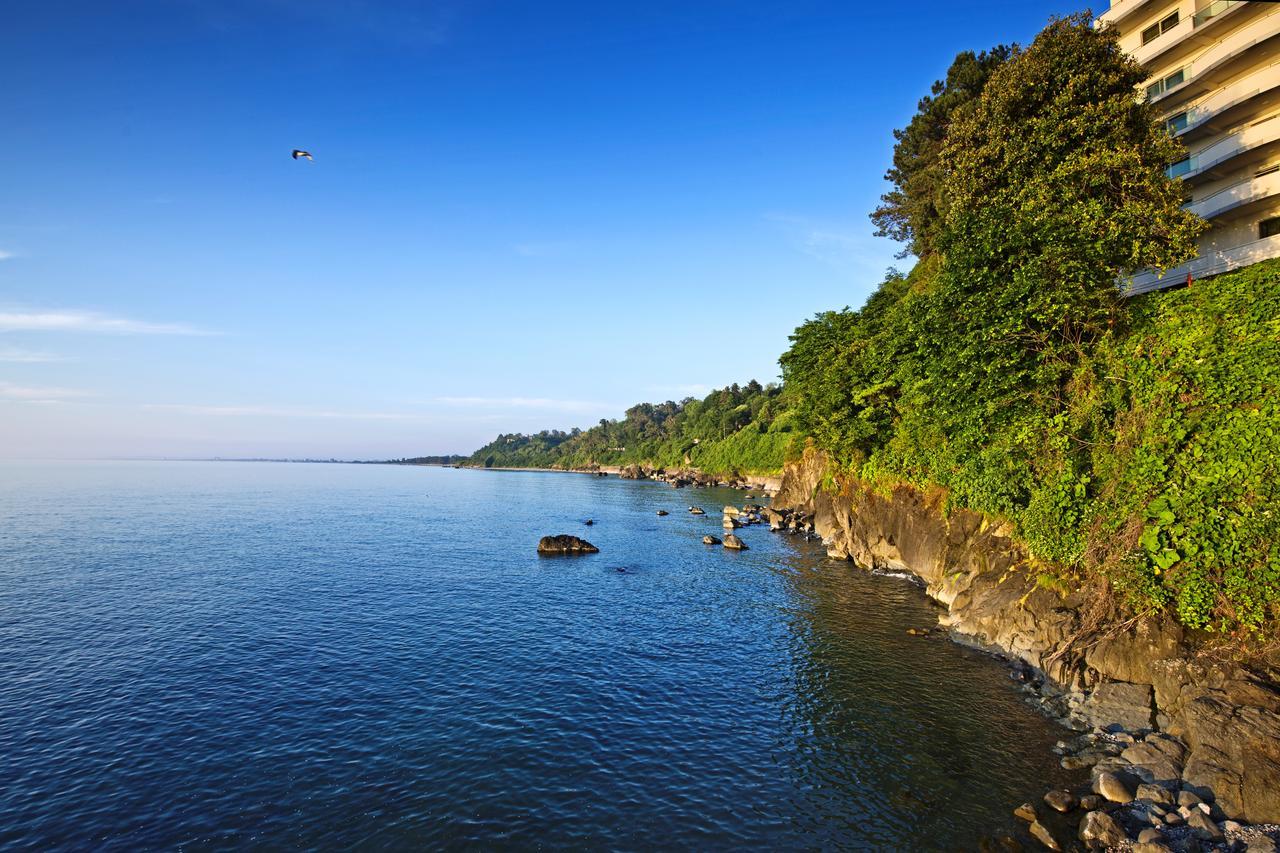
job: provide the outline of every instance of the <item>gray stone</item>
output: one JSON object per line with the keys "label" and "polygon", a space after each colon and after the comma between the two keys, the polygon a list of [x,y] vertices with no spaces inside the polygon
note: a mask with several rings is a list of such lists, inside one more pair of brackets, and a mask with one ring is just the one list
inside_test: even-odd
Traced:
{"label": "gray stone", "polygon": [[1062,847],[1053,836],[1051,832],[1040,821],[1036,820],[1031,823],[1029,828],[1029,832],[1048,849],[1055,851],[1061,851]]}
{"label": "gray stone", "polygon": [[1216,841],[1221,840],[1224,836],[1222,829],[1204,813],[1198,809],[1192,809],[1186,819],[1187,826],[1192,829],[1196,836],[1203,840]]}
{"label": "gray stone", "polygon": [[1173,794],[1166,788],[1160,785],[1144,783],[1137,786],[1136,799],[1167,806],[1173,806],[1175,802]]}
{"label": "gray stone", "polygon": [[1171,759],[1168,749],[1162,749],[1155,743],[1142,742],[1129,747],[1121,753],[1121,757],[1132,765],[1129,771],[1149,783],[1169,785],[1176,785],[1181,778],[1183,770],[1181,762]]}
{"label": "gray stone", "polygon": [[1119,846],[1128,842],[1128,837],[1115,819],[1105,812],[1099,811],[1091,811],[1086,814],[1079,827],[1078,836],[1088,849],[1095,850]]}
{"label": "gray stone", "polygon": [[1097,686],[1080,707],[1079,714],[1089,725],[1106,727],[1117,726],[1124,729],[1141,730],[1154,728],[1153,717],[1152,687],[1148,684],[1132,684],[1121,682],[1107,682]]}
{"label": "gray stone", "polygon": [[1117,776],[1108,772],[1103,772],[1097,776],[1093,784],[1093,790],[1111,802],[1122,803],[1127,803],[1134,800],[1134,793],[1130,787]]}
{"label": "gray stone", "polygon": [[1076,798],[1071,792],[1063,790],[1054,790],[1046,793],[1043,798],[1045,803],[1058,812],[1065,813],[1076,807],[1077,802]]}

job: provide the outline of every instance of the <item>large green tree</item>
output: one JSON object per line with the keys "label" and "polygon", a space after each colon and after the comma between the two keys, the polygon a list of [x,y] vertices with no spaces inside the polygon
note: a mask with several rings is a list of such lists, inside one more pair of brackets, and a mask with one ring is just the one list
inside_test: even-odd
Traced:
{"label": "large green tree", "polygon": [[904,244],[903,256],[910,253],[923,257],[933,251],[937,225],[940,219],[940,190],[945,177],[941,163],[941,156],[950,126],[980,95],[988,78],[1013,52],[1013,47],[1001,45],[981,53],[966,51],[956,55],[943,80],[935,81],[930,94],[919,100],[917,112],[905,128],[895,130],[893,164],[884,177],[893,187],[881,197],[882,203],[871,215],[878,236],[886,236]]}

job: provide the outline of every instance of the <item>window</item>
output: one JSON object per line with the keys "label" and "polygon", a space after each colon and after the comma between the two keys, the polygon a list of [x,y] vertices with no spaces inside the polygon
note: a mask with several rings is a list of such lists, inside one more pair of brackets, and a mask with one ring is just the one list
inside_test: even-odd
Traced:
{"label": "window", "polygon": [[1141,34],[1142,45],[1145,45],[1177,26],[1179,22],[1179,13],[1176,11],[1160,21],[1144,29]]}
{"label": "window", "polygon": [[1184,111],[1173,116],[1166,120],[1166,127],[1171,134],[1175,134],[1185,129],[1188,123],[1187,117],[1187,113]]}
{"label": "window", "polygon": [[1180,85],[1185,81],[1185,69],[1180,69],[1167,76],[1150,84],[1146,89],[1146,96],[1149,101]]}
{"label": "window", "polygon": [[1167,170],[1167,173],[1170,178],[1176,178],[1186,174],[1191,171],[1191,158],[1187,157],[1170,165]]}
{"label": "window", "polygon": [[1280,233],[1280,217],[1272,217],[1267,219],[1261,220],[1258,224],[1259,238],[1264,239]]}

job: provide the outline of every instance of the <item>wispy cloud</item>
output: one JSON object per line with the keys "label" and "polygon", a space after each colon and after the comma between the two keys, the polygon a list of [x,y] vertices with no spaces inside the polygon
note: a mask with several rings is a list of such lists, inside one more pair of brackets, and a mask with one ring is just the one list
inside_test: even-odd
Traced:
{"label": "wispy cloud", "polygon": [[143,409],[213,417],[257,417],[401,421],[428,421],[437,419],[433,415],[415,413],[347,411],[251,405],[157,404],[143,404]]}
{"label": "wispy cloud", "polygon": [[69,361],[71,359],[51,353],[28,350],[20,348],[0,346],[0,362],[13,363],[49,363]]}
{"label": "wispy cloud", "polygon": [[60,402],[64,400],[94,396],[93,392],[75,389],[56,387],[35,387],[19,385],[5,381],[0,381],[0,400],[35,402]]}
{"label": "wispy cloud", "polygon": [[618,405],[602,402],[565,399],[514,397],[462,397],[444,396],[435,398],[435,402],[450,406],[476,408],[506,408],[550,410],[570,412],[595,412],[608,409],[621,409]]}
{"label": "wispy cloud", "polygon": [[173,323],[155,323],[91,312],[51,310],[19,311],[0,311],[0,332],[29,331],[45,331],[122,334],[179,335],[207,335],[212,333],[185,324]]}
{"label": "wispy cloud", "polygon": [[8,260],[16,257],[16,254],[13,252],[5,250],[0,250],[0,261]]}
{"label": "wispy cloud", "polygon": [[869,226],[857,226],[847,223],[827,222],[800,216],[775,214],[764,217],[779,227],[802,253],[840,270],[863,274],[881,275],[894,261],[895,246],[887,239],[874,236]]}

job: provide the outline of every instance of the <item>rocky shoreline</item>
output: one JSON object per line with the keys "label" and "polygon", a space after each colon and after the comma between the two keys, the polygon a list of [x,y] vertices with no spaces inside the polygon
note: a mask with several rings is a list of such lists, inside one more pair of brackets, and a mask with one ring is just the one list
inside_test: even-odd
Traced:
{"label": "rocky shoreline", "polygon": [[[787,467],[766,518],[774,530],[811,529],[821,536],[831,557],[851,561],[866,569],[910,573],[944,609],[938,623],[952,638],[998,654],[1010,662],[1013,674],[1049,715],[1081,734],[1059,743],[1064,768],[1091,770],[1088,791],[1047,793],[1046,806],[1065,813],[1079,843],[1088,849],[1130,849],[1147,853],[1205,850],[1274,851],[1280,834],[1280,670],[1264,661],[1247,665],[1212,658],[1202,641],[1165,620],[1129,618],[1089,591],[1060,591],[1037,581],[1028,557],[1007,528],[966,510],[943,512],[940,502],[904,486],[884,495],[839,474],[822,454],[812,451]],[[1019,808],[1031,837],[1049,849],[1069,849],[1070,839],[1054,837],[1031,803]],[[1015,838],[996,840],[992,849],[1021,849]]]}

